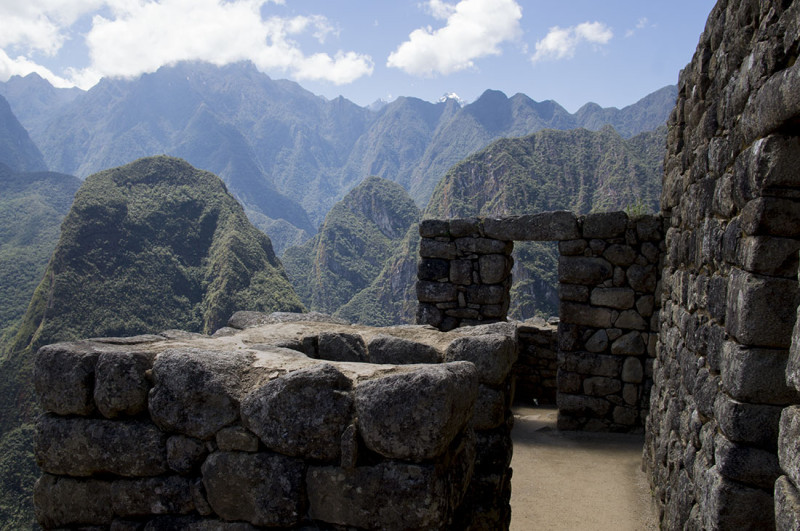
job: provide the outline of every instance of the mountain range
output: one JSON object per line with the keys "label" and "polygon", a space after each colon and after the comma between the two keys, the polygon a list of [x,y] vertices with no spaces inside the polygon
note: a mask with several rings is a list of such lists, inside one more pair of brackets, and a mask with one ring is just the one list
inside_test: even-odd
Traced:
{"label": "mountain range", "polygon": [[437,183],[451,166],[498,138],[522,136],[544,129],[600,128],[610,124],[626,138],[662,125],[675,101],[676,87],[666,87],[623,109],[605,109],[589,103],[572,115],[553,101],[537,102],[520,93],[510,97],[491,89],[467,106],[450,97],[436,104],[404,96],[374,110],[359,106],[341,97],[329,101],[313,94],[291,81],[270,79],[248,62],[219,67],[203,63],[180,63],[134,79],[105,79],[87,92],[54,88],[34,74],[0,83],[0,95],[4,95],[40,150],[49,169],[81,177],[146,156],[167,154],[183,158],[191,164],[219,175],[244,206],[252,222],[269,234],[279,256],[286,247],[311,239],[333,205],[367,176],[378,176],[402,185],[421,209],[425,207]]}

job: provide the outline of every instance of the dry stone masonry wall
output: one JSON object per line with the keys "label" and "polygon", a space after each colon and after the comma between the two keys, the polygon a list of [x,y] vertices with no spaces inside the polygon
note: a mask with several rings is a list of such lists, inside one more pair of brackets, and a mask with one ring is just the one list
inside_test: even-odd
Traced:
{"label": "dry stone masonry wall", "polygon": [[578,217],[569,212],[559,211],[496,219],[424,220],[420,227],[421,240],[417,290],[419,301],[418,322],[448,330],[458,326],[505,320],[509,303],[513,241],[558,241],[560,254],[558,270],[560,303],[558,335],[558,358],[554,359],[550,345],[542,337],[537,345],[527,341],[533,331],[523,324],[519,331],[526,342],[520,347],[524,362],[517,370],[525,399],[533,399],[532,393],[541,392],[544,400],[553,395],[559,405],[559,428],[605,431],[628,431],[641,429],[647,413],[658,322],[660,260],[664,247],[661,217],[645,215],[632,220],[623,212],[590,214]]}
{"label": "dry stone masonry wall", "polygon": [[765,0],[720,0],[711,14],[693,59],[680,76],[677,106],[670,119],[661,208],[667,225],[661,321],[644,460],[660,510],[662,529],[797,529],[800,521],[797,406],[799,381],[791,363],[786,383],[787,359],[800,295],[797,278],[800,237],[800,64],[796,63],[800,41],[800,2]]}
{"label": "dry stone masonry wall", "polygon": [[45,413],[38,421],[35,438],[35,457],[44,474],[36,484],[34,498],[37,520],[46,529],[70,527],[109,529],[250,529],[254,528],[313,529],[504,529],[510,523],[511,368],[517,356],[516,327],[501,323],[445,333],[419,326],[374,329],[331,322],[314,322],[312,315],[267,315],[241,312],[213,338],[180,332],[130,338],[108,338],[44,346],[36,356],[35,385]]}

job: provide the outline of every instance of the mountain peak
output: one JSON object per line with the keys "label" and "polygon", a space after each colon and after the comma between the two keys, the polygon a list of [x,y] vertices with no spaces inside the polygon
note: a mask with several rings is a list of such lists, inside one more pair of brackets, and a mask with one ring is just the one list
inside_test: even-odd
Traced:
{"label": "mountain peak", "polygon": [[463,107],[466,103],[459,95],[454,92],[448,92],[439,98],[438,103],[444,103],[449,100],[453,100],[461,106]]}

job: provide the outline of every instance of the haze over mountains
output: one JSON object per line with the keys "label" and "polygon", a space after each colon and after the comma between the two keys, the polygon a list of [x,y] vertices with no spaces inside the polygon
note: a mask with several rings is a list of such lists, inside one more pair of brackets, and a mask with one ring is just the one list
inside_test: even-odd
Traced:
{"label": "haze over mountains", "polygon": [[478,100],[462,107],[453,99],[432,103],[413,98],[399,98],[374,111],[341,98],[326,100],[289,81],[269,79],[248,62],[219,67],[203,63],[180,63],[132,80],[104,80],[87,92],[54,88],[34,74],[0,83],[1,90],[43,154],[49,169],[84,178],[91,173],[130,162],[136,158],[163,153],[184,158],[192,165],[218,174],[244,205],[252,221],[270,235],[279,255],[287,246],[310,239],[334,203],[370,174],[400,183],[423,209],[438,181],[452,165],[498,138],[525,135],[547,128],[570,129],[581,127],[596,130],[609,123],[625,138],[661,126],[674,102],[676,87],[666,87],[623,109],[604,109],[589,103],[573,115],[553,101],[535,102],[523,94],[508,96],[488,89]]}

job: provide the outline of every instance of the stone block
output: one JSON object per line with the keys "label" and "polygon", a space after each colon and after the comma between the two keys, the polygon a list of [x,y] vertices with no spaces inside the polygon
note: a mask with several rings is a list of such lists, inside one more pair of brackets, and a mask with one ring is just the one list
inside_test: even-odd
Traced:
{"label": "stone block", "polygon": [[468,361],[475,365],[480,381],[493,385],[500,385],[505,381],[512,367],[518,356],[517,344],[513,337],[501,334],[487,334],[478,336],[457,338],[451,343],[445,354],[445,360],[449,362],[456,361]]}
{"label": "stone block", "polygon": [[797,485],[800,478],[800,406],[794,405],[786,408],[781,412],[778,445],[778,456],[781,467],[786,475]]}
{"label": "stone block", "polygon": [[367,350],[370,363],[384,364],[441,363],[443,356],[437,349],[429,345],[393,336],[380,334],[372,338],[367,345]]}
{"label": "stone block", "polygon": [[609,340],[606,330],[602,329],[597,331],[586,341],[585,348],[588,352],[599,353],[604,352],[608,346]]}
{"label": "stone block", "polygon": [[318,347],[317,354],[320,359],[331,361],[348,362],[367,362],[368,360],[366,344],[363,338],[357,334],[353,334],[334,332],[321,332],[318,337]]}
{"label": "stone block", "polygon": [[170,469],[181,474],[187,474],[191,472],[200,465],[208,453],[206,445],[203,441],[193,438],[181,435],[176,435],[168,438],[166,442],[167,462]]}
{"label": "stone block", "polygon": [[586,395],[599,397],[603,397],[618,393],[622,388],[622,384],[618,379],[607,377],[593,376],[584,379],[583,384],[583,391]]}
{"label": "stone block", "polygon": [[753,273],[772,276],[779,276],[789,278],[795,278],[798,270],[798,250],[800,250],[800,241],[796,239],[774,237],[770,236],[748,236],[741,239],[736,249],[737,264],[743,269]]}
{"label": "stone block", "polygon": [[654,293],[657,283],[657,271],[654,265],[650,264],[645,266],[637,264],[633,264],[626,271],[626,277],[630,286],[638,292],[645,293]]}
{"label": "stone block", "polygon": [[258,451],[259,445],[259,439],[255,434],[241,426],[231,426],[220,429],[216,435],[216,439],[217,448],[221,451],[231,451],[254,452]]}
{"label": "stone block", "polygon": [[800,528],[800,493],[794,484],[785,476],[781,476],[775,483],[774,488],[775,526],[776,531],[795,531]]}
{"label": "stone block", "polygon": [[586,215],[583,220],[583,238],[612,238],[624,236],[627,227],[628,219],[626,212],[608,212],[606,213],[596,213]]}
{"label": "stone block", "polygon": [[373,451],[390,458],[420,461],[434,458],[442,454],[466,425],[472,414],[478,390],[477,372],[473,364],[462,362],[456,362],[422,367],[412,371],[366,381],[359,384],[355,392],[355,404],[360,434],[366,446]]}
{"label": "stone block", "polygon": [[458,252],[455,243],[451,241],[441,241],[425,238],[420,240],[419,256],[422,258],[429,258],[450,260],[454,259],[458,256]]}
{"label": "stone block", "polygon": [[588,302],[590,294],[589,287],[584,285],[578,285],[562,283],[559,283],[558,290],[559,288],[559,298],[563,301]]}
{"label": "stone block", "polygon": [[613,269],[610,263],[603,258],[560,256],[559,259],[558,270],[559,282],[570,284],[580,284],[592,286],[598,285],[612,277],[613,273]]}
{"label": "stone block", "polygon": [[44,414],[37,420],[34,441],[34,449],[37,463],[43,471],[54,474],[82,477],[103,474],[111,474],[128,477],[139,476],[154,476],[167,472],[166,447],[166,435],[150,423],[137,420],[115,421],[74,417],[68,418]]}
{"label": "stone block", "polygon": [[418,304],[416,316],[416,323],[422,325],[429,325],[437,328],[442,324],[443,318],[441,311],[433,304],[420,302]]}
{"label": "stone block", "polygon": [[721,358],[721,371],[722,383],[728,395],[737,400],[747,402],[782,405],[795,401],[798,397],[797,391],[786,384],[785,377],[788,354],[786,350],[747,348],[732,341],[725,341]]}
{"label": "stone block", "polygon": [[419,233],[422,238],[432,238],[449,236],[449,224],[446,220],[427,219],[420,221],[419,228]]}
{"label": "stone block", "polygon": [[189,479],[176,476],[165,476],[154,478],[118,480],[111,483],[111,498],[114,514],[119,517],[130,517],[173,514],[171,515],[188,514],[195,510]]}
{"label": "stone block", "polygon": [[599,328],[610,328],[612,325],[613,310],[606,308],[594,307],[584,304],[562,301],[559,310],[559,318],[562,323],[581,325]]}
{"label": "stone block", "polygon": [[421,280],[435,281],[448,278],[450,265],[450,261],[442,259],[423,258],[418,261],[417,278]]}
{"label": "stone block", "polygon": [[636,226],[637,238],[641,241],[659,242],[662,238],[662,219],[660,215],[653,215],[651,216],[644,216],[636,220]]}
{"label": "stone block", "polygon": [[781,473],[777,455],[772,452],[746,445],[738,444],[731,442],[723,434],[716,434],[714,447],[716,467],[719,473],[729,479],[751,486],[762,488],[766,490],[772,490],[775,481]]}
{"label": "stone block", "polygon": [[617,328],[631,330],[636,330],[645,331],[649,329],[649,323],[642,317],[639,314],[636,310],[626,310],[619,313],[620,314],[614,322],[614,327]]}
{"label": "stone block", "polygon": [[236,421],[239,417],[238,400],[244,372],[250,366],[252,355],[234,351],[213,351],[188,348],[168,349],[157,356],[153,368],[154,385],[149,394],[149,408],[152,419],[160,428],[168,432],[179,433],[205,440],[211,438],[219,429]]}
{"label": "stone block", "polygon": [[106,352],[99,355],[95,369],[94,401],[97,408],[102,415],[107,418],[113,418],[124,415],[133,416],[146,411],[149,385],[146,373],[152,367],[153,355],[144,353],[128,352]]}
{"label": "stone block", "polygon": [[740,197],[746,200],[753,199],[763,195],[771,195],[787,187],[800,187],[800,179],[797,174],[797,169],[800,165],[800,148],[797,137],[773,134],[757,140],[737,158],[735,169],[735,187]]}
{"label": "stone block", "polygon": [[528,241],[548,241],[571,240],[581,238],[578,229],[577,219],[573,213],[568,211],[554,211],[529,215],[504,217],[500,219],[486,218],[484,222],[484,232],[487,237],[505,240]]}
{"label": "stone block", "polygon": [[90,479],[78,479],[45,474],[35,483],[33,497],[36,519],[45,529],[64,528],[70,526],[107,526],[112,522],[114,515],[111,499],[111,490],[109,481]]}
{"label": "stone block", "polygon": [[477,218],[464,218],[462,219],[453,219],[449,221],[449,226],[450,236],[453,238],[458,238],[468,236],[475,236],[479,235],[480,228],[480,220]]}
{"label": "stone block", "polygon": [[726,478],[714,466],[707,470],[701,483],[700,504],[704,507],[703,516],[704,529],[774,529],[774,512],[772,495],[760,489],[746,486]]}
{"label": "stone block", "polygon": [[202,466],[203,483],[207,494],[207,499],[214,512],[222,518],[231,521],[246,521],[256,526],[277,527],[291,527],[299,523],[303,513],[304,487],[303,481],[305,465],[301,460],[276,454],[261,453],[215,452],[208,457]]}
{"label": "stone block", "polygon": [[505,280],[508,276],[510,272],[510,263],[508,259],[505,255],[497,254],[480,255],[478,262],[481,282],[485,284],[496,284]]}
{"label": "stone block", "polygon": [[624,382],[633,383],[641,383],[644,376],[644,370],[642,366],[641,361],[632,357],[630,357],[624,360],[621,376]]}
{"label": "stone block", "polygon": [[644,354],[646,350],[646,346],[641,333],[634,331],[621,336],[612,343],[611,348],[611,353],[615,355],[623,355],[627,356],[632,355],[640,355]]}
{"label": "stone block", "polygon": [[750,404],[737,401],[728,396],[723,392],[719,392],[716,398],[714,406],[714,415],[721,431],[730,441],[744,444],[748,444],[774,451],[777,447],[780,418],[783,407],[779,406],[756,404]]}
{"label": "stone block", "polygon": [[577,239],[573,240],[559,241],[558,247],[560,255],[571,256],[577,256],[582,255],[584,251],[587,247],[587,242],[583,239]]}
{"label": "stone block", "polygon": [[423,281],[417,281],[416,286],[417,299],[421,303],[435,303],[456,301],[457,297],[457,287],[450,283]]}
{"label": "stone block", "polygon": [[623,288],[605,288],[599,287],[592,290],[590,298],[590,303],[595,306],[604,306],[619,309],[628,309],[634,306],[635,295],[633,289]]}
{"label": "stone block", "polygon": [[638,409],[634,407],[617,406],[613,408],[612,417],[614,423],[625,426],[631,427],[637,425],[639,418],[639,413]]}
{"label": "stone block", "polygon": [[482,384],[480,384],[472,418],[472,427],[476,430],[486,430],[496,428],[504,423],[506,419],[506,397],[505,393]]}
{"label": "stone block", "polygon": [[739,343],[750,346],[785,348],[790,347],[792,331],[795,321],[795,313],[800,301],[800,294],[796,280],[760,276],[734,268],[730,274],[727,294],[726,329]]}
{"label": "stone block", "polygon": [[611,409],[611,403],[607,400],[603,398],[580,395],[567,394],[559,392],[557,395],[557,405],[559,409],[559,414],[563,413],[567,415],[578,416],[589,416],[604,417]]}
{"label": "stone block", "polygon": [[634,263],[637,255],[633,248],[627,245],[617,244],[612,244],[604,251],[603,256],[607,260],[608,260],[612,265],[626,267]]}
{"label": "stone block", "polygon": [[351,392],[353,383],[332,364],[322,364],[316,366],[291,372],[285,376],[272,380],[252,391],[242,400],[241,411],[243,424],[259,437],[268,448],[286,455],[323,460],[338,459],[342,433],[352,421],[353,399]]}
{"label": "stone block", "polygon": [[568,394],[575,394],[580,392],[582,388],[582,378],[580,374],[559,369],[558,368],[557,377],[557,389]]}
{"label": "stone block", "polygon": [[454,260],[450,261],[449,272],[448,277],[450,282],[457,285],[467,285],[472,283],[473,273],[473,267],[472,260],[466,259]]}
{"label": "stone block", "polygon": [[513,242],[500,240],[489,238],[466,237],[456,239],[455,242],[457,249],[462,255],[469,254],[499,254],[510,255],[513,249]]}
{"label": "stone block", "polygon": [[741,227],[746,235],[759,235],[764,234],[773,236],[796,237],[800,234],[800,200],[765,197],[749,200],[742,210],[741,217]]}
{"label": "stone block", "polygon": [[623,364],[623,358],[620,356],[601,354],[596,354],[588,352],[568,352],[559,354],[562,358],[559,369],[584,375],[615,377],[619,375]]}
{"label": "stone block", "polygon": [[44,410],[61,415],[89,415],[96,409],[93,400],[94,388],[94,372],[99,353],[92,345],[84,343],[60,343],[41,347],[34,358],[34,386],[41,405]]}
{"label": "stone block", "polygon": [[509,297],[509,289],[504,285],[473,285],[466,288],[466,300],[468,304],[490,305],[501,304]]}

